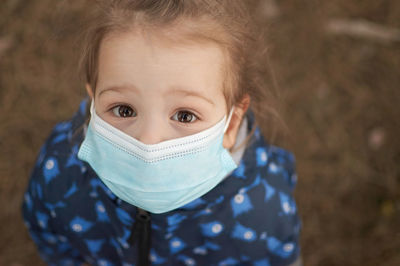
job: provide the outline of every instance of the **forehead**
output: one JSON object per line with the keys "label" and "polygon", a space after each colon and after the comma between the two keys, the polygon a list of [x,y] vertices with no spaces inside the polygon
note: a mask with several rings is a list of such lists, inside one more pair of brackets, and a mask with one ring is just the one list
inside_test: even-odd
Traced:
{"label": "forehead", "polygon": [[99,71],[98,84],[99,90],[106,87],[124,83],[133,83],[137,87],[150,90],[157,88],[165,91],[171,87],[187,88],[210,95],[223,92],[224,70],[224,57],[222,49],[216,44],[211,42],[203,42],[199,43],[191,42],[179,42],[180,39],[166,38],[157,34],[153,34],[136,31],[114,33],[103,40],[100,47],[99,60]]}

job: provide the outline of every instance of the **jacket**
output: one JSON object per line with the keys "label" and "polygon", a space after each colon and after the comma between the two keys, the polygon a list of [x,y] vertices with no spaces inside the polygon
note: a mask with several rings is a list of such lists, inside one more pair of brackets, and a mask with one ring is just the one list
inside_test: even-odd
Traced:
{"label": "jacket", "polygon": [[[78,112],[69,120],[56,125],[40,151],[25,194],[22,208],[25,223],[43,259],[50,265],[81,265],[85,263],[92,265],[238,265],[289,265],[298,259],[300,252],[299,242],[300,224],[296,205],[292,193],[296,183],[295,160],[291,153],[281,148],[270,145],[265,141],[257,127],[237,169],[213,189],[201,197],[175,210],[161,214],[151,214],[137,208],[119,199],[102,182],[90,166],[77,158],[77,153],[84,136],[83,126],[86,119],[87,100],[81,102]],[[248,133],[254,124],[253,115],[248,115]]]}

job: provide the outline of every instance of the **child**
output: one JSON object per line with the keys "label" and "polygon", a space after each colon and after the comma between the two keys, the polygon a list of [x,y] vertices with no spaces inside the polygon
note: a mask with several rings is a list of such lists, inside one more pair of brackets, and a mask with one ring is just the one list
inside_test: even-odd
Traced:
{"label": "child", "polygon": [[253,50],[250,19],[242,0],[162,0],[109,0],[100,5],[99,14],[89,27],[82,61],[87,83],[86,88],[90,98],[82,102],[79,110],[71,120],[58,124],[41,150],[25,196],[23,212],[27,227],[44,260],[53,265],[299,265],[299,220],[295,203],[291,194],[296,180],[293,156],[287,151],[267,144],[256,127],[253,113],[248,110],[251,98],[253,111],[256,115],[265,108],[264,88],[259,81],[251,54]]}

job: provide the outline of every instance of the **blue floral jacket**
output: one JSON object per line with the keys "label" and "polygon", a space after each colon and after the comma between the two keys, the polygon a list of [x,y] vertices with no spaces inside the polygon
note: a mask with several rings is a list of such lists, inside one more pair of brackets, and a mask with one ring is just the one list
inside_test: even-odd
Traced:
{"label": "blue floral jacket", "polygon": [[[77,158],[77,153],[84,136],[82,128],[86,118],[86,101],[83,101],[79,110],[71,120],[57,124],[41,150],[24,196],[23,215],[31,236],[36,244],[43,259],[51,265],[81,265],[85,263],[92,265],[141,265],[137,258],[147,249],[140,245],[148,245],[149,258],[152,265],[289,265],[298,259],[300,253],[299,242],[300,223],[295,202],[292,195],[296,180],[294,156],[286,150],[266,144],[257,128],[245,152],[239,167],[227,178],[205,195],[180,208],[161,214],[145,214],[143,224],[143,214],[135,207],[117,198],[102,182],[89,165]],[[249,115],[249,130],[254,123]]]}

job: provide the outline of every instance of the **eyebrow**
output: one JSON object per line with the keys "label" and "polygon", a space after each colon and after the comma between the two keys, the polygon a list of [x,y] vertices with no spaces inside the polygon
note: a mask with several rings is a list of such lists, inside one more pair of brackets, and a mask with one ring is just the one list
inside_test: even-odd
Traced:
{"label": "eyebrow", "polygon": [[[173,89],[166,92],[165,94],[175,93],[184,94],[185,96],[189,96],[198,97],[204,100],[214,106],[215,106],[215,103],[210,99],[199,93],[198,92],[177,87],[174,87]],[[134,85],[130,84],[126,85],[122,85],[112,86],[108,87],[100,92],[98,97],[105,92],[110,91],[117,91],[125,89],[132,89],[137,93],[139,93],[139,91]]]}
{"label": "eyebrow", "polygon": [[135,86],[130,84],[126,85],[122,85],[112,86],[106,88],[100,92],[98,96],[100,97],[104,92],[111,91],[119,91],[125,89],[133,89],[136,93],[140,93],[139,92]]}
{"label": "eyebrow", "polygon": [[212,105],[216,105],[215,104],[212,100],[197,92],[196,91],[188,90],[181,88],[173,88],[172,91],[168,91],[167,94],[171,93],[178,93],[186,95],[184,96],[189,96],[198,97],[206,101]]}

